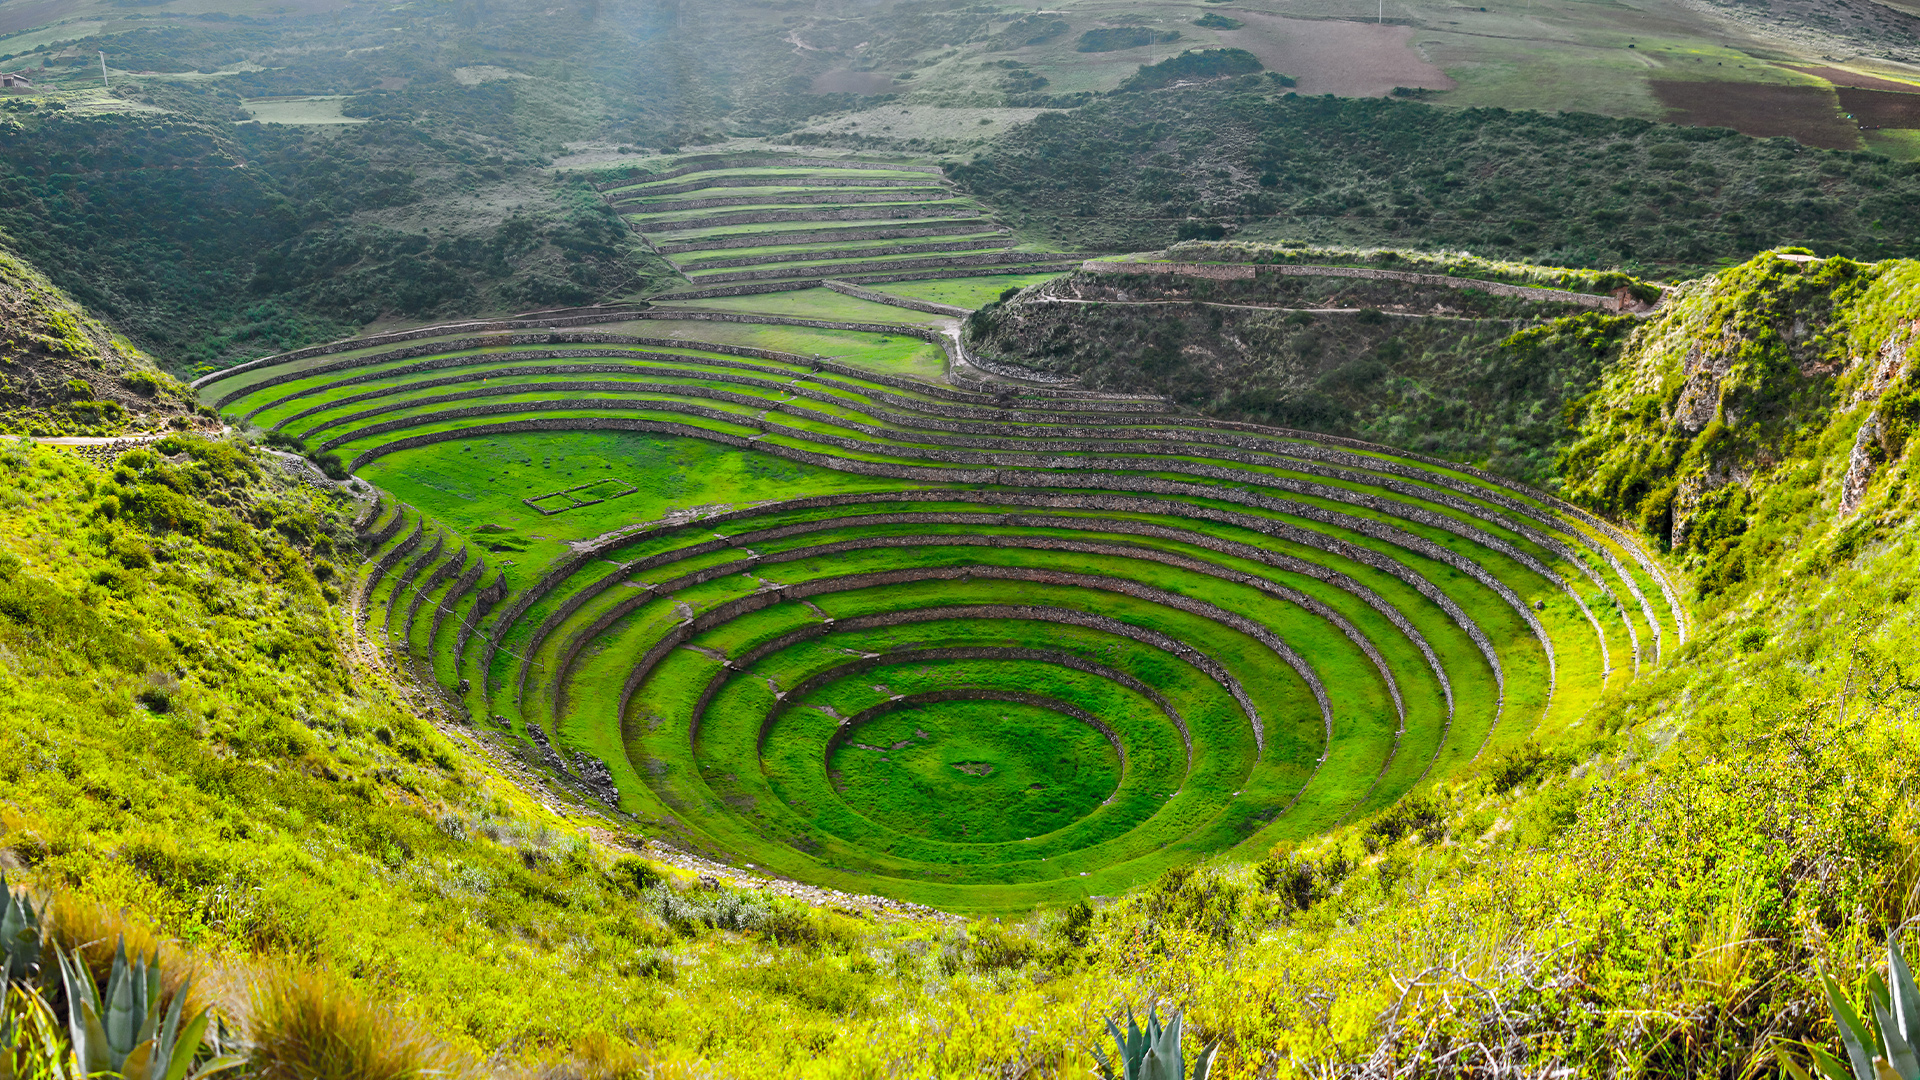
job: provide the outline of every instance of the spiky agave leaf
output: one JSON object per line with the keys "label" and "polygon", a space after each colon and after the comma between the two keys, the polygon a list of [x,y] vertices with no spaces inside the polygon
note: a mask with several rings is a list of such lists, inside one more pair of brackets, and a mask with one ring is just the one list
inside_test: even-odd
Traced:
{"label": "spiky agave leaf", "polygon": [[1916,987],[1914,977],[1898,946],[1898,932],[1888,934],[1888,973],[1893,1009],[1893,1018],[1902,1042],[1910,1047],[1920,1040],[1920,988]]}
{"label": "spiky agave leaf", "polygon": [[[1107,1021],[1108,1031],[1115,1041],[1117,1060],[1110,1061],[1096,1051],[1104,1074],[1117,1080],[1185,1080],[1182,1042],[1183,1024],[1181,1015],[1176,1014],[1163,1024],[1158,1018],[1156,1009],[1150,1010],[1147,1026],[1142,1029],[1129,1008],[1127,1032],[1123,1035],[1118,1025],[1111,1020]],[[1215,1046],[1204,1051],[1196,1065],[1194,1080],[1206,1080],[1217,1050]]]}
{"label": "spiky agave leaf", "polygon": [[1195,1065],[1192,1080],[1208,1080],[1214,1060],[1220,1047],[1217,1042],[1202,1051]]}
{"label": "spiky agave leaf", "polygon": [[82,1073],[89,1075],[113,1069],[116,1063],[110,1060],[108,1036],[100,1017],[99,992],[84,962],[57,952],[56,957],[59,964],[68,1006],[69,1036]]}
{"label": "spiky agave leaf", "polygon": [[30,898],[24,893],[16,894],[9,888],[4,872],[0,872],[0,989],[7,983],[29,979],[38,972],[44,934],[39,916],[34,909]]}
{"label": "spiky agave leaf", "polygon": [[1873,1006],[1881,1032],[1883,1056],[1876,1061],[1876,1076],[1878,1072],[1878,1061],[1885,1061],[1892,1069],[1899,1080],[1920,1080],[1920,1058],[1901,1032],[1897,1022],[1877,1000]]}
{"label": "spiky agave leaf", "polygon": [[[1878,1044],[1877,1033],[1869,1030],[1858,1013],[1848,1001],[1835,980],[1822,971],[1823,987],[1833,1012],[1851,1068],[1851,1080],[1874,1080],[1873,1061]],[[1816,1067],[1825,1068],[1818,1063],[1822,1057],[1831,1057],[1823,1050],[1814,1047]],[[1847,1080],[1844,1071],[1839,1080]]]}

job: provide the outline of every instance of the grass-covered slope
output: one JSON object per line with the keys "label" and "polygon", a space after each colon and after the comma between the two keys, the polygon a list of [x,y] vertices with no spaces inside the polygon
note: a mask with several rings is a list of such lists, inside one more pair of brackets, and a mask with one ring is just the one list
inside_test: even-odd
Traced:
{"label": "grass-covered slope", "polygon": [[[57,898],[74,946],[105,932],[171,940],[175,975],[199,963],[203,995],[258,1042],[269,1036],[249,995],[285,970],[315,973],[324,997],[372,997],[423,1023],[465,1069],[492,1053],[515,1069],[589,1042],[688,1037],[688,1051],[780,1066],[769,1028],[829,1042],[841,1020],[875,995],[865,927],[767,897],[642,892],[661,881],[658,870],[590,843],[583,831],[598,818],[568,820],[548,809],[536,783],[517,788],[469,736],[436,732],[422,696],[391,672],[348,623],[344,595],[357,561],[353,501],[247,444],[173,435],[101,469],[74,455],[7,439],[0,452],[0,774],[0,869]],[[731,936],[670,956],[661,951],[711,922],[786,945],[758,955]],[[679,986],[674,971],[721,944],[720,965]],[[358,1019],[386,1043],[406,1041],[374,1012]],[[354,1022],[357,1008],[337,1004],[322,1025]],[[256,1051],[261,1069],[298,1048]]]}
{"label": "grass-covered slope", "polygon": [[193,425],[198,402],[188,387],[158,369],[150,359],[59,291],[36,269],[7,251],[0,250],[0,431],[25,434],[97,436]]}
{"label": "grass-covered slope", "polygon": [[[1846,557],[1886,523],[1903,521],[1912,511],[1901,465],[1920,413],[1920,385],[1912,356],[1920,322],[1920,264],[1910,261],[1867,263],[1790,253],[1763,255],[1742,266],[1676,289],[1664,309],[1628,339],[1622,359],[1576,410],[1577,438],[1561,465],[1569,495],[1612,517],[1634,520],[1695,571],[1702,595],[1716,594],[1763,575],[1791,553],[1806,570]],[[1845,526],[1814,544],[1829,524]]]}
{"label": "grass-covered slope", "polygon": [[[1171,873],[1111,904],[960,928],[859,922],[723,890],[656,891],[644,863],[618,862],[530,803],[457,740],[435,735],[381,669],[362,663],[311,567],[346,564],[344,508],[279,482],[258,452],[185,440],[127,459],[112,475],[48,450],[8,446],[0,470],[10,513],[0,517],[0,641],[5,647],[0,853],[11,880],[65,897],[61,921],[80,942],[142,922],[173,940],[171,964],[219,961],[210,993],[263,1066],[297,1053],[247,1001],[286,964],[314,973],[326,998],[372,996],[455,1047],[491,1056],[494,1074],[522,1075],[571,1057],[545,1076],[1083,1074],[1105,1017],[1153,1002],[1185,1013],[1192,1041],[1221,1041],[1223,1072],[1295,1074],[1384,1064],[1425,1075],[1470,1075],[1490,1060],[1523,1072],[1702,1074],[1768,1068],[1784,1037],[1829,1038],[1813,967],[1849,976],[1911,910],[1912,776],[1911,594],[1919,581],[1910,519],[1826,569],[1750,582],[1740,610],[1701,626],[1676,661],[1600,704],[1568,738],[1502,751],[1408,806],[1246,865]],[[319,1015],[389,1046],[414,1039],[380,1014],[334,1005]],[[200,506],[205,527],[137,508]],[[141,567],[139,545],[168,558]]]}
{"label": "grass-covered slope", "polygon": [[1451,248],[1567,266],[1709,267],[1777,243],[1803,243],[1856,258],[1912,257],[1920,240],[1911,207],[1920,181],[1920,167],[1872,154],[1810,150],[1786,138],[1755,139],[1724,129],[1684,128],[1588,115],[1449,109],[1392,100],[1295,96],[1264,76],[1105,100],[1069,112],[1045,114],[1010,131],[977,159],[951,170],[962,189],[1005,209],[1012,224],[1091,250],[1148,250],[1180,239],[1237,230],[1245,238]]}
{"label": "grass-covered slope", "polygon": [[[927,327],[835,329],[678,310],[588,325],[453,329],[275,360],[208,381],[207,396],[230,416],[342,454],[392,496],[364,510],[245,445],[174,436],[101,468],[22,444],[0,453],[0,782],[0,857],[13,879],[61,897],[71,942],[149,922],[181,963],[200,961],[256,1069],[293,1068],[286,1025],[247,1001],[289,966],[337,1001],[370,995],[457,1052],[437,1067],[558,1076],[1079,1075],[1106,1018],[1151,1003],[1185,1012],[1193,1041],[1222,1043],[1221,1075],[1326,1073],[1692,1075],[1771,1070],[1786,1038],[1829,1038],[1814,971],[1849,973],[1912,911],[1915,536],[1905,443],[1829,426],[1785,468],[1743,479],[1759,505],[1812,490],[1814,506],[1690,616],[1650,555],[1591,517],[1491,476],[1375,447],[1169,414],[1157,400],[1068,392],[966,390],[908,379]],[[1713,325],[1785,337],[1843,334],[1861,360],[1838,381],[1895,432],[1914,308],[1905,267],[1754,263],[1685,292],[1630,341],[1623,371],[1660,370],[1660,342]],[[795,876],[1003,910],[1056,900],[1013,922],[869,921],[679,879],[581,838],[649,833]],[[436,733],[391,664],[434,682],[483,722]],[[1649,406],[1605,383],[1584,418],[1625,432]],[[322,1011],[327,1030],[407,1032],[363,1007]],[[547,809],[612,798],[636,817]],[[1759,363],[1760,382],[1816,376]]]}
{"label": "grass-covered slope", "polygon": [[[1558,731],[1685,639],[1685,621],[1655,563],[1604,524],[1495,477],[1346,442],[1181,416],[1156,399],[940,385],[878,368],[883,343],[941,337],[922,325],[858,324],[830,331],[766,314],[657,309],[582,325],[451,328],[271,359],[202,381],[205,398],[227,416],[328,455],[408,500],[376,528],[362,606],[371,627],[484,719],[559,751],[557,766],[588,789],[605,768],[621,808],[678,842],[807,881],[973,910],[1008,910],[1111,893],[1220,850],[1255,852],[1335,826],[1537,731]],[[1030,731],[1027,741],[990,735],[999,725]],[[964,789],[980,802],[942,807]]]}

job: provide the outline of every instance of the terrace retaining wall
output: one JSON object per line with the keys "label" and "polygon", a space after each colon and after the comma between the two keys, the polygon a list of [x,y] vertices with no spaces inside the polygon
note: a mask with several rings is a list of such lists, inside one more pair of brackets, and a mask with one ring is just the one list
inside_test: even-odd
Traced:
{"label": "terrace retaining wall", "polygon": [[[975,267],[1014,264],[1026,264],[1032,261],[1032,253],[1022,252],[995,251],[986,253],[935,258],[893,260],[872,268],[879,272],[889,272],[950,267]],[[690,278],[696,285],[711,282],[758,281],[824,273],[821,269],[810,267],[792,267],[783,269],[745,270],[702,275],[697,278]]]}
{"label": "terrace retaining wall", "polygon": [[441,602],[437,606],[426,643],[426,650],[430,656],[445,620],[484,570],[484,562],[472,557],[470,551],[463,547],[452,562],[453,572],[459,576],[448,589]]}
{"label": "terrace retaining wall", "polygon": [[674,168],[650,175],[644,179],[624,179],[596,186],[598,190],[606,190],[611,186],[620,186],[657,180],[664,180],[699,172],[736,167],[762,167],[787,166],[811,168],[876,169],[925,173],[944,177],[944,171],[937,166],[866,160],[821,158],[792,155],[770,155],[763,157],[748,155],[701,155],[682,159]]}
{"label": "terrace retaining wall", "polygon": [[812,261],[869,258],[897,255],[979,251],[985,249],[1004,250],[1009,242],[1005,236],[994,236],[981,239],[873,247],[821,248],[803,252],[790,252],[710,259],[691,260],[677,263],[684,272],[758,265],[773,262],[789,262],[801,259]]}
{"label": "terrace retaining wall", "polygon": [[954,220],[943,224],[933,225],[863,228],[858,227],[826,230],[760,233],[657,245],[656,250],[666,256],[696,251],[909,238],[915,237],[952,235],[956,228],[977,226],[976,232],[994,230],[1006,235],[1005,230],[988,218]]}
{"label": "terrace retaining wall", "polygon": [[[956,278],[1013,275],[1067,271],[1075,269],[1079,263],[1040,262],[1020,265],[994,266],[892,274],[842,274],[834,280],[879,284],[900,281],[923,281]],[[738,286],[720,286],[676,291],[654,297],[661,301],[674,301],[790,291],[821,286],[826,279],[820,278]]]}
{"label": "terrace retaining wall", "polygon": [[922,202],[951,195],[945,188],[901,187],[881,190],[848,192],[843,190],[815,192],[720,196],[685,199],[664,198],[657,201],[624,200],[611,203],[614,210],[623,215],[643,215],[705,209],[746,206],[830,205],[878,204],[901,202]]}
{"label": "terrace retaining wall", "polygon": [[1305,264],[1218,264],[1088,261],[1082,268],[1091,273],[1124,274],[1164,274],[1218,280],[1250,280],[1259,275],[1336,277],[1397,282],[1460,289],[1475,289],[1494,295],[1542,302],[1571,303],[1599,310],[1628,311],[1641,307],[1626,294],[1602,295],[1433,274],[1372,268]]}
{"label": "terrace retaining wall", "polygon": [[[1488,662],[1499,688],[1504,688],[1503,670],[1490,642],[1477,624],[1429,581],[1403,564],[1336,538],[1254,515],[1163,500],[1111,495],[1092,496],[1034,492],[912,491],[810,497],[709,516],[696,522],[664,523],[580,550],[570,559],[554,568],[516,602],[516,611],[523,611],[591,563],[610,559],[620,548],[682,527],[706,530],[735,521],[750,522],[765,515],[800,510],[829,510],[875,503],[958,502],[1013,505],[1033,509],[1128,513],[1208,521],[1276,537],[1358,562],[1400,579],[1434,602],[1467,634]],[[821,529],[872,524],[920,523],[926,521],[1046,528],[1081,527],[1152,536],[1190,544],[1306,576],[1361,598],[1417,644],[1445,690],[1452,717],[1452,693],[1449,679],[1432,648],[1404,614],[1362,583],[1330,567],[1206,534],[1120,518],[1033,516],[1001,512],[973,513],[939,511],[847,515],[725,536],[627,563],[588,586],[567,603],[568,611],[548,617],[534,637],[539,642],[592,596],[643,571],[681,559]],[[503,635],[518,616],[503,617],[495,635]]]}
{"label": "terrace retaining wall", "polygon": [[905,177],[824,177],[803,173],[793,174],[772,174],[732,177],[717,177],[680,183],[653,183],[644,181],[601,190],[607,195],[636,197],[663,196],[720,188],[773,187],[876,188],[919,188],[944,191],[945,185],[939,182]]}
{"label": "terrace retaining wall", "polygon": [[[1392,527],[1282,499],[1150,477],[1031,473],[1004,474],[998,470],[939,469],[845,458],[702,429],[689,424],[618,417],[527,418],[405,437],[367,450],[355,458],[354,467],[397,451],[453,439],[532,430],[614,430],[690,436],[745,449],[755,449],[844,472],[898,479],[965,484],[1105,489],[1116,492],[1140,492],[1172,498],[1218,499],[1319,522],[1402,548],[1449,566],[1493,591],[1526,622],[1548,658],[1550,686],[1554,684],[1554,646],[1532,610],[1512,590],[1476,564],[1442,546]],[[1422,577],[1403,568],[1396,561],[1343,542],[1339,548],[1327,549],[1327,537],[1305,530],[1276,531],[1276,522],[1267,522],[1258,531],[1342,554],[1399,576],[1466,625],[1471,623],[1459,608]],[[1484,651],[1496,673],[1501,668],[1489,645]],[[1487,640],[1475,625],[1471,632],[1479,643]],[[500,621],[503,626],[518,618],[516,610]]]}
{"label": "terrace retaining wall", "polygon": [[912,204],[906,207],[885,206],[861,208],[780,211],[774,210],[712,215],[669,221],[646,223],[648,232],[669,233],[739,225],[823,221],[855,221],[978,216],[979,207],[953,201]]}

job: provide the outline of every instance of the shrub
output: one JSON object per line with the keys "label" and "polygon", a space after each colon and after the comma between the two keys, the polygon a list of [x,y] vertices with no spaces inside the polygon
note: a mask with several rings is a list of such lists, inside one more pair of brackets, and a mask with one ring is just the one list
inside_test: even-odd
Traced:
{"label": "shrub", "polygon": [[664,877],[655,866],[636,856],[622,856],[616,860],[610,868],[610,875],[624,893],[639,895],[664,884]]}
{"label": "shrub", "polygon": [[1406,797],[1368,824],[1361,832],[1361,839],[1370,855],[1409,836],[1420,835],[1431,842],[1444,836],[1445,815],[1429,796],[1418,795]]}
{"label": "shrub", "polygon": [[1075,46],[1077,52],[1101,52],[1116,51],[1178,40],[1181,35],[1178,30],[1161,32],[1145,27],[1104,28],[1089,30],[1082,34]]}
{"label": "shrub", "polygon": [[1200,934],[1224,945],[1232,940],[1244,893],[1242,888],[1214,874],[1200,874],[1191,866],[1171,868],[1144,894],[1144,906],[1151,923],[1158,929]]}
{"label": "shrub", "polygon": [[1488,786],[1494,791],[1502,793],[1509,792],[1553,766],[1561,763],[1557,755],[1550,754],[1533,741],[1529,741],[1501,752],[1489,761],[1486,774]]}
{"label": "shrub", "polygon": [[1153,65],[1144,65],[1117,89],[1121,92],[1135,92],[1159,89],[1178,82],[1206,80],[1260,72],[1264,67],[1256,56],[1244,50],[1229,48],[1189,50],[1177,56]]}
{"label": "shrub", "polygon": [[53,1010],[40,995],[25,987],[0,984],[0,1080],[84,1080],[84,1076],[74,1069],[66,1037]]}

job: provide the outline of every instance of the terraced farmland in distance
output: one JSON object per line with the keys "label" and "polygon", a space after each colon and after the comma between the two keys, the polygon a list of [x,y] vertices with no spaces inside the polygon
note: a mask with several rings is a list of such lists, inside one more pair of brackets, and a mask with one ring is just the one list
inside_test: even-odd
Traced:
{"label": "terraced farmland in distance", "polygon": [[[1003,383],[928,359],[955,347],[941,319],[823,290],[762,298],[790,313],[672,308],[431,328],[265,359],[203,380],[201,393],[229,419],[286,433],[341,457],[385,495],[366,524],[355,606],[370,634],[462,702],[475,719],[529,741],[556,773],[614,803],[669,840],[797,880],[971,911],[1000,911],[1117,892],[1179,864],[1231,851],[1246,857],[1372,811],[1493,749],[1577,726],[1588,705],[1682,642],[1685,618],[1656,562],[1620,531],[1538,493],[1468,469],[1349,441],[1177,415],[1160,401]],[[806,294],[858,306],[808,320]],[[893,311],[894,323],[845,318]]]}
{"label": "terraced farmland in distance", "polygon": [[829,280],[868,283],[1068,270],[1085,257],[1022,249],[982,205],[956,193],[937,166],[894,162],[733,154],[679,159],[673,167],[633,173],[598,185],[612,204],[687,280],[673,295],[688,298],[765,293],[817,286]]}

